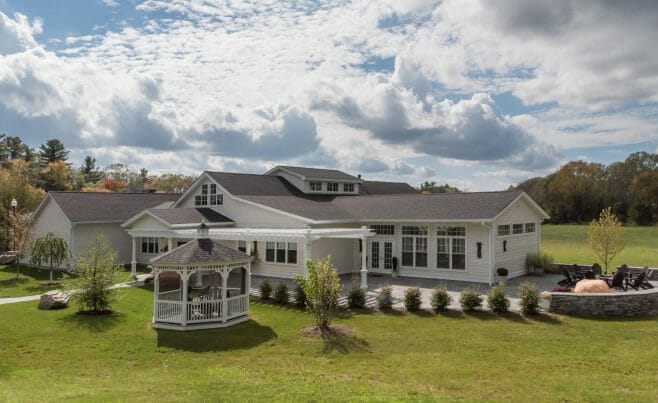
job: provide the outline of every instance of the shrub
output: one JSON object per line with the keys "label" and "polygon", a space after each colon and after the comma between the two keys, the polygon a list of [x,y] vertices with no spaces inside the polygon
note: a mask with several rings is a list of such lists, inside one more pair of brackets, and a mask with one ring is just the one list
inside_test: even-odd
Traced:
{"label": "shrub", "polygon": [[378,305],[379,309],[391,309],[393,304],[392,293],[392,288],[389,284],[381,288],[378,292],[376,298]]}
{"label": "shrub", "polygon": [[308,275],[303,287],[307,298],[307,308],[313,313],[317,327],[321,329],[328,329],[331,321],[335,315],[338,307],[338,300],[340,293],[340,282],[337,270],[331,263],[331,257],[327,256],[325,260],[319,260],[315,262],[308,260],[307,265]]}
{"label": "shrub", "polygon": [[296,305],[301,306],[305,306],[307,300],[306,295],[304,291],[304,284],[306,280],[302,275],[295,275],[293,280],[296,285],[294,292],[294,297]]}
{"label": "shrub", "polygon": [[488,297],[488,305],[491,310],[495,312],[502,313],[509,311],[510,302],[506,295],[505,285],[496,285],[491,288]]}
{"label": "shrub", "polygon": [[289,289],[287,285],[285,284],[279,284],[276,288],[274,294],[274,303],[284,305],[289,303]]}
{"label": "shrub", "polygon": [[417,287],[413,287],[405,290],[404,297],[404,301],[405,307],[407,311],[416,311],[420,309],[421,301],[421,290]]}
{"label": "shrub", "polygon": [[497,269],[497,274],[502,277],[508,276],[509,271],[505,268],[502,267]]}
{"label": "shrub", "polygon": [[263,300],[269,300],[271,297],[273,289],[273,287],[270,281],[266,280],[261,283],[260,288],[260,298]]}
{"label": "shrub", "polygon": [[449,305],[452,301],[452,297],[448,293],[447,286],[444,284],[439,284],[433,291],[431,297],[431,303],[432,307],[435,312],[446,311]]}
{"label": "shrub", "polygon": [[461,291],[460,298],[460,304],[463,311],[473,311],[478,310],[481,308],[483,301],[479,288],[475,287],[469,287]]}
{"label": "shrub", "polygon": [[348,295],[348,306],[351,308],[361,308],[365,307],[366,297],[365,290],[361,289],[360,286],[358,277],[352,277],[352,283],[350,291]]}
{"label": "shrub", "polygon": [[75,261],[75,272],[78,277],[77,285],[80,290],[77,296],[77,300],[81,310],[85,311],[100,312],[108,311],[115,300],[116,292],[109,287],[120,281],[120,274],[123,268],[117,264],[117,254],[103,236],[99,233],[97,233],[91,247],[82,254],[77,257]]}
{"label": "shrub", "polygon": [[520,285],[519,290],[519,303],[523,314],[535,314],[539,312],[539,292],[537,286],[531,283],[525,282]]}
{"label": "shrub", "polygon": [[554,259],[549,255],[545,253],[540,254],[528,254],[526,258],[526,266],[528,269],[533,268],[538,268],[543,270],[544,272],[549,273],[554,271],[552,266]]}

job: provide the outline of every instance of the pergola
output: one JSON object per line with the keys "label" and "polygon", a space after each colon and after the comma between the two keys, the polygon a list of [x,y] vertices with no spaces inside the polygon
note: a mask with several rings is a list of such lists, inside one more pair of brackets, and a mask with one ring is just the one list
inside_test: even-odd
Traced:
{"label": "pergola", "polygon": [[250,266],[252,258],[243,252],[230,248],[208,238],[208,228],[202,223],[193,240],[153,259],[151,263],[154,274],[154,294],[153,327],[177,330],[203,329],[225,327],[248,320],[249,310]]}

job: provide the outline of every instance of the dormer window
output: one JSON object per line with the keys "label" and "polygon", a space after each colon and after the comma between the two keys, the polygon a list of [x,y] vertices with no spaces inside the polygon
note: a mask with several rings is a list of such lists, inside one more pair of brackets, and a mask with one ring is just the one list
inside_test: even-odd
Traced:
{"label": "dormer window", "polygon": [[330,192],[338,192],[338,190],[339,184],[336,182],[328,182],[327,185],[327,191]]}
{"label": "dormer window", "polygon": [[223,205],[223,194],[217,192],[217,184],[204,184],[201,186],[201,190],[200,194],[195,195],[195,206],[219,205]]}
{"label": "dormer window", "polygon": [[344,183],[343,186],[343,192],[352,193],[354,192],[354,184],[352,183]]}
{"label": "dormer window", "polygon": [[310,190],[313,191],[322,191],[322,182],[316,181],[311,181],[310,184]]}

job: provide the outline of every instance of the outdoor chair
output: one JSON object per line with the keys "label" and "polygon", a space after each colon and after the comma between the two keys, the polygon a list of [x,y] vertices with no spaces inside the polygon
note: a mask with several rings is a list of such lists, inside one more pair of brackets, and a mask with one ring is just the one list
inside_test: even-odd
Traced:
{"label": "outdoor chair", "polygon": [[594,263],[591,269],[594,274],[597,278],[603,275],[601,266],[597,263]]}
{"label": "outdoor chair", "polygon": [[642,285],[646,280],[646,272],[641,272],[635,277],[626,278],[625,283],[626,288],[630,287],[637,291]]}
{"label": "outdoor chair", "polygon": [[563,266],[561,266],[561,270],[564,277],[565,278],[561,280],[557,283],[561,286],[571,287],[575,286],[575,285],[578,280],[574,277],[571,274],[568,269]]}
{"label": "outdoor chair", "polygon": [[629,273],[629,269],[627,265],[626,264],[622,264],[622,265],[618,267],[618,272],[621,272],[628,276]]}
{"label": "outdoor chair", "polygon": [[641,287],[645,289],[649,289],[654,288],[653,284],[649,281],[651,277],[652,273],[651,268],[650,270],[647,266],[644,271],[645,275],[646,273],[645,279]]}
{"label": "outdoor chair", "polygon": [[619,271],[614,274],[614,275],[610,281],[606,280],[606,281],[611,289],[621,289],[625,291],[626,291],[625,279],[626,279],[624,272]]}

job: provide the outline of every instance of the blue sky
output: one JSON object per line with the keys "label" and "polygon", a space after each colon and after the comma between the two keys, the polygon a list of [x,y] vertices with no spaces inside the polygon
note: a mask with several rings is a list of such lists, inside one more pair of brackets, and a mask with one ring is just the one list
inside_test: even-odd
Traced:
{"label": "blue sky", "polygon": [[415,185],[427,180],[452,184],[468,190],[499,190],[530,177],[545,174],[574,159],[611,163],[637,151],[658,151],[658,54],[653,38],[658,37],[658,3],[647,1],[610,2],[485,0],[280,1],[266,0],[255,3],[227,0],[0,0],[0,132],[22,137],[34,147],[55,136],[62,139],[76,161],[92,154],[103,165],[121,162],[159,172],[197,173],[205,169],[260,173],[280,163],[333,167],[368,178],[406,181]]}

